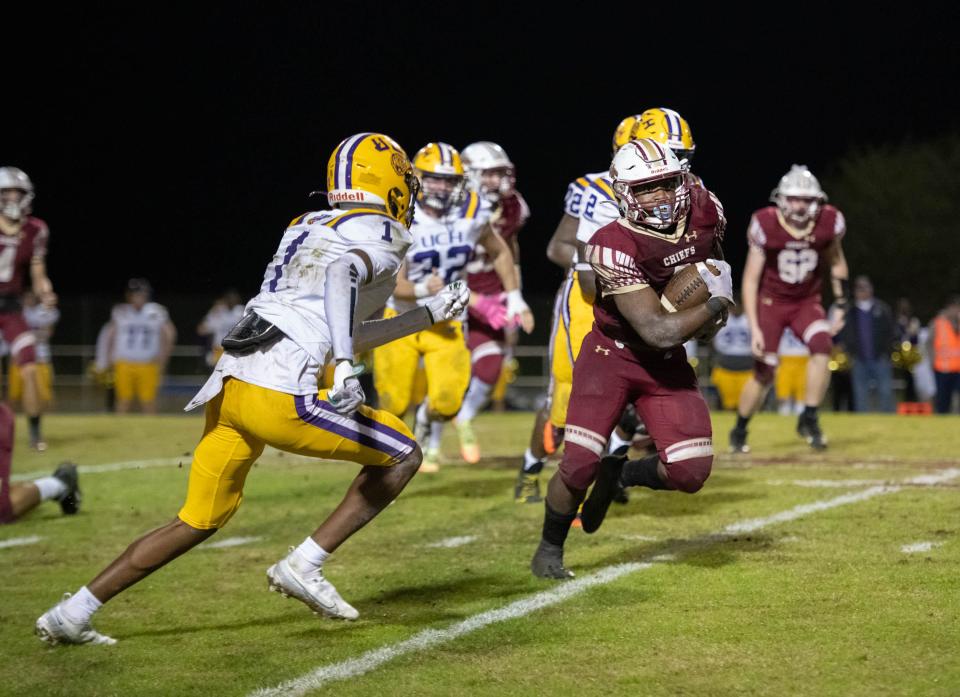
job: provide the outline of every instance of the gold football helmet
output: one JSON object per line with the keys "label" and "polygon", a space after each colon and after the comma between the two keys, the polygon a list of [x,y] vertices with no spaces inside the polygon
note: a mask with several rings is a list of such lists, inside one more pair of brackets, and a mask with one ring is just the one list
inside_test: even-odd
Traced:
{"label": "gold football helmet", "polygon": [[466,194],[466,179],[464,167],[460,153],[451,145],[441,142],[427,144],[416,153],[412,164],[421,183],[421,190],[418,199],[421,204],[438,211],[444,212],[462,203]]}
{"label": "gold football helmet", "polygon": [[413,218],[413,203],[419,191],[419,184],[407,155],[401,146],[388,136],[377,133],[359,133],[343,140],[332,153],[327,166],[327,192],[328,203],[335,208],[345,203],[352,203],[382,206],[388,216],[409,228]]}

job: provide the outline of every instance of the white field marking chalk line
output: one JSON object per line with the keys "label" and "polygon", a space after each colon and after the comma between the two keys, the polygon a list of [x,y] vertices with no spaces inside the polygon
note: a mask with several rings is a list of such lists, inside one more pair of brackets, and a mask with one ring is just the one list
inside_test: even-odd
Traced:
{"label": "white field marking chalk line", "polygon": [[775,486],[794,486],[808,488],[856,488],[882,485],[888,482],[884,480],[869,480],[865,479],[857,480],[844,480],[815,479],[811,480],[769,480],[767,484]]}
{"label": "white field marking chalk line", "polygon": [[0,540],[0,548],[4,548],[28,545],[36,543],[43,539],[41,536],[29,536],[27,537],[11,538],[3,540]]}
{"label": "white field marking chalk line", "polygon": [[[173,456],[162,458],[124,461],[97,465],[82,465],[78,467],[78,474],[91,474],[126,470],[178,465],[182,463],[184,467],[188,467],[192,461],[192,452],[188,455]],[[11,475],[10,481],[14,482],[32,480],[51,475],[49,470]],[[293,459],[312,460],[312,458],[284,452],[270,448],[260,458],[279,457]]]}
{"label": "white field marking chalk line", "polygon": [[244,537],[230,537],[201,545],[201,549],[219,549],[239,546],[261,540],[261,536],[250,536]]}
{"label": "white field marking chalk line", "polygon": [[[167,466],[173,466],[183,462],[185,467],[190,464],[192,456],[172,456],[172,457],[125,461],[95,465],[82,465],[78,467],[78,474],[90,474],[106,472]],[[50,476],[50,470],[36,472],[11,475],[11,481],[33,480],[42,477]]]}
{"label": "white field marking chalk line", "polygon": [[[399,657],[449,642],[492,624],[522,617],[580,594],[594,586],[605,585],[624,576],[654,567],[652,560],[608,566],[592,574],[559,584],[552,589],[529,596],[499,608],[484,612],[443,629],[426,629],[403,641],[366,652],[355,658],[319,667],[313,671],[270,688],[262,688],[251,693],[248,697],[301,697],[328,684],[368,673]],[[776,523],[792,520],[806,515],[874,497],[903,490],[900,486],[880,487],[819,502],[799,506],[768,517],[749,520],[727,526],[717,534],[690,538],[687,543],[724,540],[735,534],[757,530]],[[960,469],[950,469],[925,478],[947,481],[960,477]],[[664,559],[670,553],[662,553],[657,558]],[[914,479],[905,483],[915,483]]]}
{"label": "white field marking chalk line", "polygon": [[430,543],[424,546],[431,548],[454,548],[468,544],[478,539],[477,536],[459,536],[457,537],[451,537],[440,540],[436,542]]}
{"label": "white field marking chalk line", "polygon": [[943,545],[943,542],[919,542],[916,543],[905,545],[901,547],[901,552],[908,554],[928,552],[935,548]]}

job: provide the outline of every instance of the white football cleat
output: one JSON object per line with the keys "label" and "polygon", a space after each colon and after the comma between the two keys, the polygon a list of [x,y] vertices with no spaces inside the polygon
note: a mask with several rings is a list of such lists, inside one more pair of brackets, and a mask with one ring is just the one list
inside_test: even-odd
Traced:
{"label": "white football cleat", "polygon": [[63,644],[115,645],[117,641],[111,637],[99,633],[93,629],[89,621],[81,624],[74,622],[66,617],[62,611],[63,602],[70,597],[71,593],[65,593],[62,601],[42,615],[36,622],[35,631],[40,640],[52,646]]}
{"label": "white football cleat", "polygon": [[290,564],[289,556],[272,565],[267,571],[269,591],[278,592],[284,597],[293,597],[303,602],[316,612],[328,617],[350,620],[356,620],[359,615],[358,611],[345,601],[341,597],[333,585],[325,578],[320,570],[314,572],[300,573]]}

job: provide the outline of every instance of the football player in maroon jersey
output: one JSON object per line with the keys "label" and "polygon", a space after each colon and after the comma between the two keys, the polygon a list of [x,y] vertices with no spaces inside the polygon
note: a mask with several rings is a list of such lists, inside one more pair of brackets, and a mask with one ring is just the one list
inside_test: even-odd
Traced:
{"label": "football player in maroon jersey", "polygon": [[78,483],[78,473],[77,466],[70,462],[62,462],[51,476],[38,478],[27,482],[11,483],[11,470],[14,441],[14,413],[5,403],[0,402],[0,525],[14,522],[46,500],[54,500],[58,502],[63,513],[67,515],[76,514],[80,508],[81,494]]}
{"label": "football player in maroon jersey", "polygon": [[813,174],[804,166],[794,165],[770,195],[774,205],[755,211],[748,228],[749,250],[742,281],[742,297],[745,311],[750,323],[755,361],[754,373],[741,392],[736,425],[730,433],[731,452],[748,452],[747,423],[762,402],[774,378],[781,335],[788,326],[806,345],[811,353],[807,368],[805,407],[798,420],[797,431],[814,449],[821,450],[828,445],[819,425],[817,412],[829,384],[829,355],[833,344],[831,329],[821,302],[821,281],[824,267],[830,269],[832,291],[838,307],[845,310],[849,302],[848,268],[841,244],[845,229],[844,217],[835,207],[826,204],[827,198]]}
{"label": "football player in maroon jersey", "polygon": [[0,332],[10,347],[11,358],[16,361],[23,380],[23,406],[28,417],[31,448],[44,451],[47,447],[41,437],[40,424],[41,403],[36,368],[35,339],[24,318],[20,301],[25,279],[28,275],[33,290],[43,304],[51,307],[56,304],[56,297],[46,272],[45,259],[49,233],[45,222],[31,215],[31,206],[34,196],[33,184],[24,172],[14,167],[0,167],[0,268]]}
{"label": "football player in maroon jersey", "polygon": [[[619,148],[609,169],[621,216],[595,233],[584,253],[596,276],[595,324],[584,341],[575,367],[565,434],[565,453],[559,468],[548,484],[542,539],[530,564],[535,576],[558,579],[573,577],[563,564],[563,544],[589,486],[598,480],[581,513],[583,529],[590,533],[599,527],[618,484],[695,493],[702,487],[712,468],[713,453],[710,414],[681,344],[711,324],[721,321],[733,298],[729,264],[718,259],[726,220],[715,196],[704,188],[687,186],[679,160],[670,149],[651,139],[638,139]],[[609,456],[600,462],[609,434],[628,403],[633,403],[658,451],[642,459],[626,462],[624,457]],[[695,263],[711,295],[703,305],[669,313],[661,303],[660,294],[678,267]],[[720,270],[716,277],[705,267],[708,260]]]}
{"label": "football player in maroon jersey", "polygon": [[[469,309],[467,343],[471,351],[472,378],[461,408],[454,421],[460,442],[462,458],[470,464],[480,460],[480,449],[471,424],[473,418],[486,404],[500,376],[504,361],[516,339],[515,327],[507,326],[505,292],[499,276],[482,248],[477,248],[474,259],[467,265],[469,287],[475,300]],[[530,215],[527,203],[516,188],[515,167],[501,146],[488,140],[469,144],[462,152],[469,187],[493,205],[491,225],[507,244],[512,253],[518,278],[520,274],[518,236]]]}

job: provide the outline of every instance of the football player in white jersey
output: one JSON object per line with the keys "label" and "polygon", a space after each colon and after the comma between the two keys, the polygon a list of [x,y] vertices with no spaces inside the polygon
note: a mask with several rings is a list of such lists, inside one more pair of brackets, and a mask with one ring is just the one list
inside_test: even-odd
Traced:
{"label": "football player in white jersey", "polygon": [[120,413],[128,413],[136,396],[144,413],[156,414],[156,397],[165,367],[176,339],[176,330],[164,306],[150,301],[152,290],[148,280],[141,278],[133,278],[128,281],[126,292],[126,303],[113,307],[107,336],[108,364],[112,365],[115,373],[116,411]]}
{"label": "football player in white jersey", "polygon": [[[446,284],[466,278],[465,268],[478,245],[483,248],[497,272],[507,294],[505,321],[519,323],[528,334],[533,328],[533,317],[519,289],[519,282],[510,249],[489,223],[490,204],[475,192],[467,191],[463,164],[459,152],[447,143],[428,143],[414,156],[413,166],[421,180],[422,189],[416,203],[416,216],[411,231],[414,241],[398,274],[397,286],[385,312],[388,317],[427,303]],[[439,469],[441,424],[457,415],[470,380],[471,371],[470,354],[463,336],[464,315],[374,350],[375,382],[382,408],[399,417],[409,408],[417,364],[422,355],[427,379],[427,397],[417,410],[415,431],[419,442],[429,439],[421,471],[435,472]],[[489,311],[502,312],[499,306]]]}
{"label": "football player in white jersey", "polygon": [[209,337],[210,350],[206,357],[208,363],[211,367],[215,365],[224,352],[220,342],[234,325],[243,317],[245,310],[238,293],[234,290],[228,290],[216,300],[197,328],[197,333],[201,336]]}
{"label": "football player in white jersey", "polygon": [[[266,445],[318,458],[351,461],[363,466],[338,507],[305,541],[266,571],[270,589],[301,600],[320,615],[354,620],[359,613],[345,601],[321,572],[325,559],[394,500],[417,470],[422,455],[408,428],[393,415],[364,406],[354,354],[461,314],[469,298],[464,284],[452,284],[412,311],[387,320],[365,321],[391,294],[400,263],[412,239],[408,231],[418,184],[404,150],[386,135],[362,132],[343,141],[334,151],[327,166],[328,201],[335,210],[307,213],[291,221],[267,270],[259,294],[248,303],[246,315],[223,341],[226,351],[207,382],[186,409],[206,404],[206,427],[194,454],[186,500],[176,519],[138,539],[92,581],[36,620],[37,636],[49,643],[116,643],[91,628],[90,617],[105,602],[206,539],[225,525],[240,505],[245,478]],[[317,374],[329,360],[336,363],[333,389],[318,392]]]}

